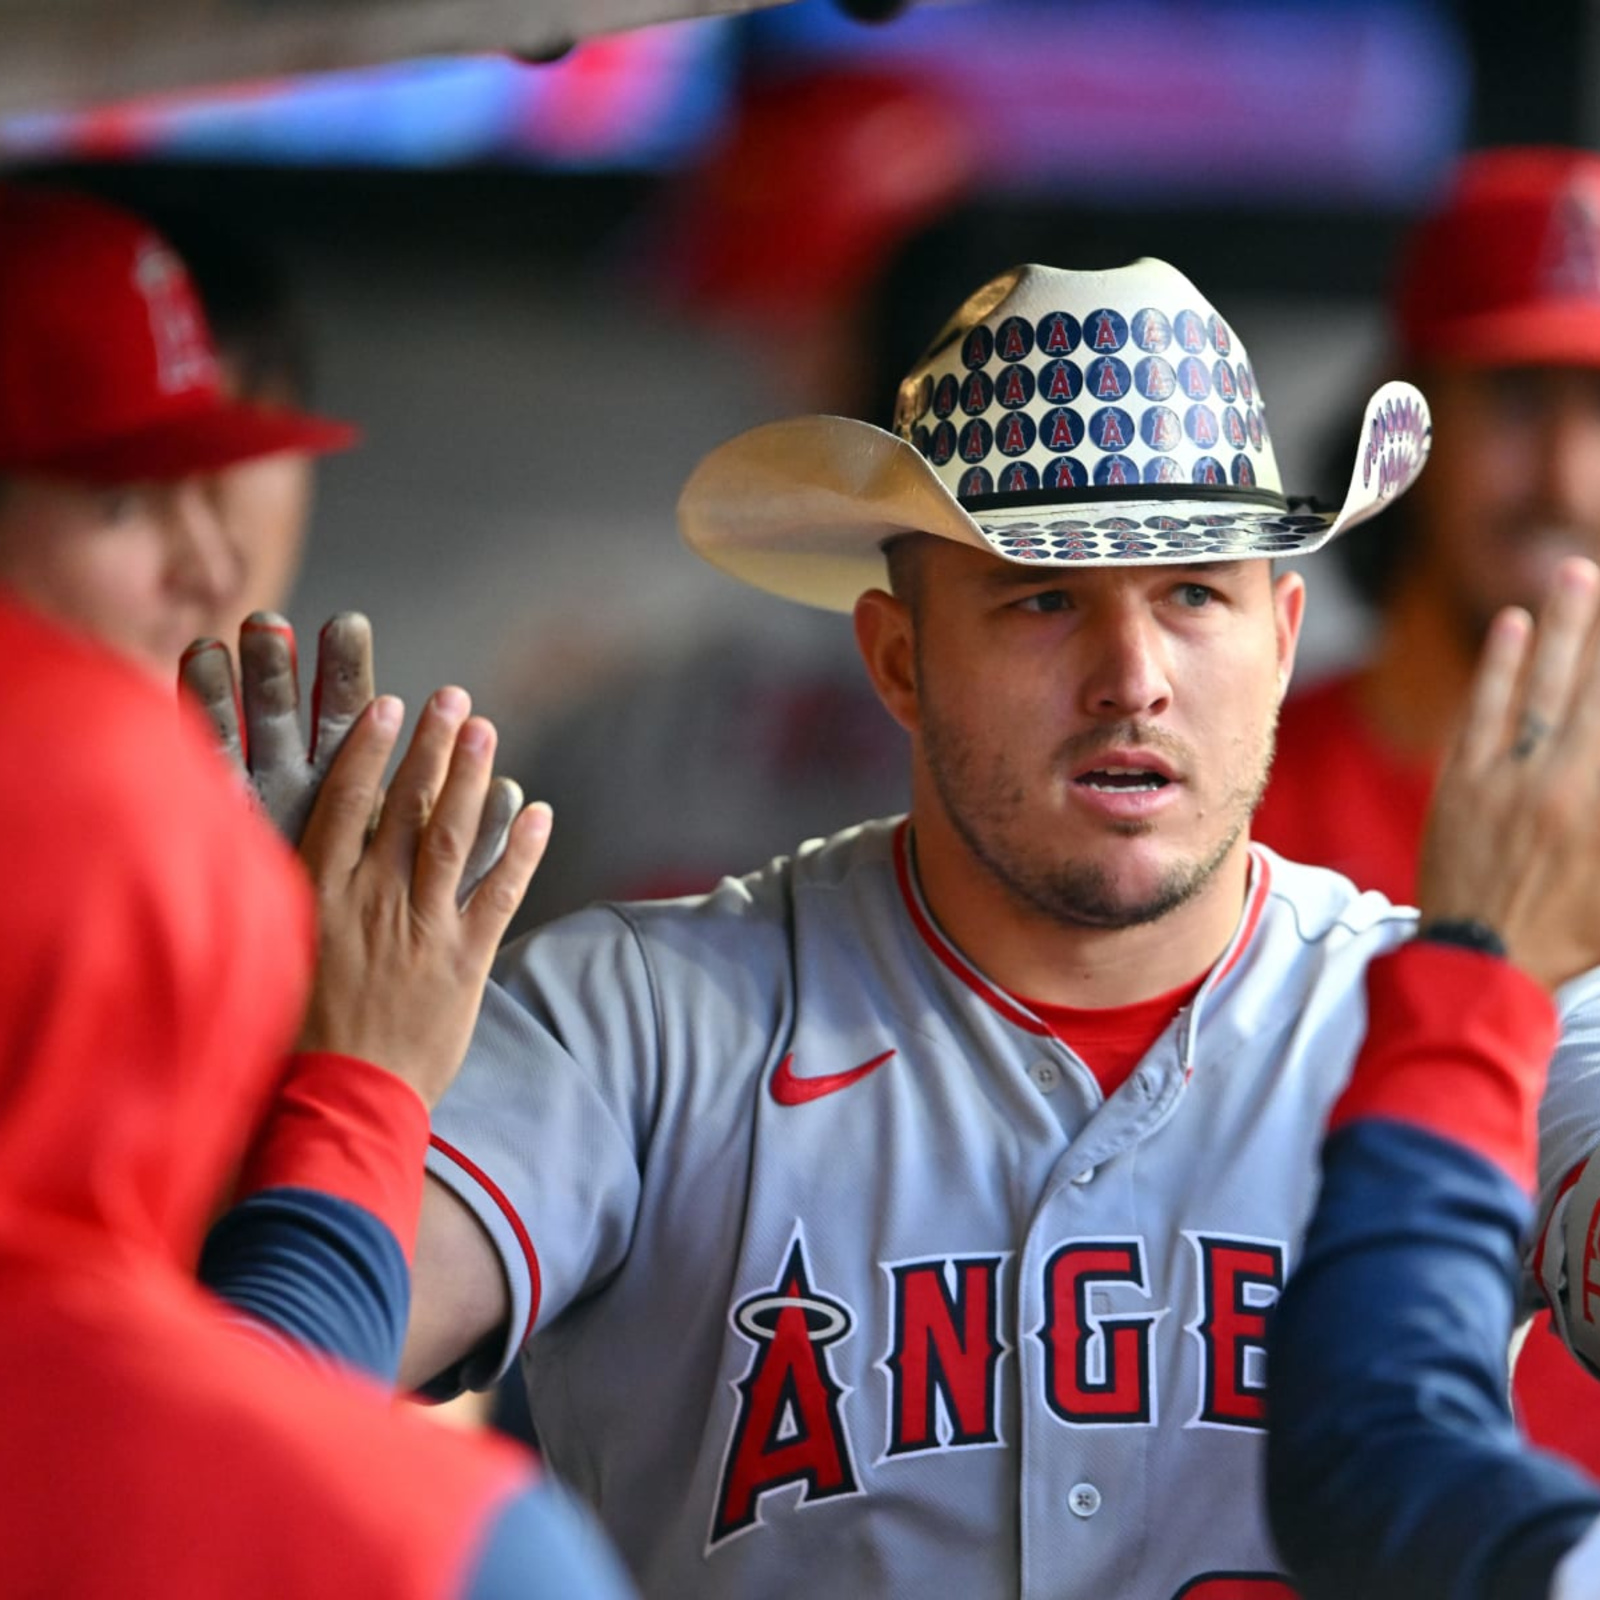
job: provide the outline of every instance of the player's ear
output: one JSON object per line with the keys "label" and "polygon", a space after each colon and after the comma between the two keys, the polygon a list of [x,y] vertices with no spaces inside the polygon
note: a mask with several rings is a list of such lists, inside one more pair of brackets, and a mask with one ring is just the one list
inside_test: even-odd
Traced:
{"label": "player's ear", "polygon": [[870,589],[861,595],[854,608],[854,627],[857,644],[877,694],[893,718],[909,732],[916,732],[920,720],[915,669],[914,624],[908,604],[882,589]]}
{"label": "player's ear", "polygon": [[1280,704],[1288,689],[1293,671],[1304,613],[1305,599],[1305,579],[1296,571],[1284,571],[1274,575],[1272,589],[1278,665],[1278,696]]}

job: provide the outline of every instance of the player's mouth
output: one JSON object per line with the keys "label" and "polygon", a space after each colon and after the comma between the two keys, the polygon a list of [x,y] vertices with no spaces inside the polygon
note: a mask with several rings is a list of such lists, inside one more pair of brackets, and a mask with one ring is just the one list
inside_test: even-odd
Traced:
{"label": "player's mouth", "polygon": [[1073,780],[1080,786],[1106,793],[1152,793],[1164,788],[1172,781],[1162,773],[1146,768],[1115,766],[1104,766],[1081,774]]}
{"label": "player's mouth", "polygon": [[1072,788],[1080,803],[1094,813],[1107,819],[1123,822],[1149,819],[1172,802],[1181,789],[1182,780],[1172,766],[1149,749],[1124,748],[1098,751],[1086,757],[1071,775]]}

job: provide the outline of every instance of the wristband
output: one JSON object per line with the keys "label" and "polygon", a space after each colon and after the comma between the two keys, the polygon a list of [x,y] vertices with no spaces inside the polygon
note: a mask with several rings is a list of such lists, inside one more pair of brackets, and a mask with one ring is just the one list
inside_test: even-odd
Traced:
{"label": "wristband", "polygon": [[1417,939],[1460,947],[1503,959],[1509,954],[1504,940],[1496,930],[1484,922],[1469,918],[1442,918],[1424,921],[1415,932]]}

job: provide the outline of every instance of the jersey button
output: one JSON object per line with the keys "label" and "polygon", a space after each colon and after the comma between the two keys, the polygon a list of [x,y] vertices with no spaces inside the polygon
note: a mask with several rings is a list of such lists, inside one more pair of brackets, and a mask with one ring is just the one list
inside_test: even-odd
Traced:
{"label": "jersey button", "polygon": [[1097,1173],[1097,1169],[1092,1166],[1073,1174],[1070,1180],[1074,1185],[1086,1185],[1093,1181]]}
{"label": "jersey button", "polygon": [[1052,1061],[1040,1060],[1029,1067],[1029,1074],[1039,1091],[1045,1094],[1053,1093],[1060,1083],[1061,1075],[1059,1068]]}
{"label": "jersey button", "polygon": [[1101,1506],[1102,1498],[1100,1491],[1091,1483],[1079,1483],[1069,1491],[1068,1500],[1069,1508],[1076,1516],[1086,1519],[1094,1516]]}

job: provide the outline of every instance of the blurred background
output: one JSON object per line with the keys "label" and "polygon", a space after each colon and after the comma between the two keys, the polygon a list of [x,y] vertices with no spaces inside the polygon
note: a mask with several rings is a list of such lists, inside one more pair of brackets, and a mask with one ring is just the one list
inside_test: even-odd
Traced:
{"label": "blurred background", "polygon": [[[812,0],[597,33],[572,45],[555,23],[504,37],[506,7],[460,5],[468,53],[415,57],[403,28],[355,65],[346,59],[292,28],[311,11],[290,1],[181,6],[193,34],[187,55],[85,1],[45,10],[12,0],[17,31],[0,67],[0,163],[13,172],[54,174],[140,206],[194,208],[221,218],[280,260],[306,315],[320,407],[361,423],[363,447],[322,466],[308,553],[288,612],[306,634],[337,608],[363,608],[376,623],[381,683],[416,705],[437,682],[461,681],[501,727],[506,765],[558,808],[557,845],[535,891],[535,916],[592,893],[683,888],[898,800],[899,738],[859,685],[846,619],[807,613],[724,580],[679,546],[672,509],[682,482],[704,451],[745,426],[797,411],[842,411],[886,423],[895,379],[971,287],[1021,259],[1085,268],[1157,253],[1188,271],[1250,344],[1288,489],[1343,494],[1358,405],[1385,338],[1379,302],[1396,238],[1463,149],[1511,140],[1595,144],[1596,8],[1571,0],[1524,7],[1436,0],[952,0],[910,5]],[[1311,562],[1312,616],[1301,672],[1312,680],[1360,651],[1367,620],[1333,572]],[[277,27],[256,57],[236,47],[244,20]]]}

